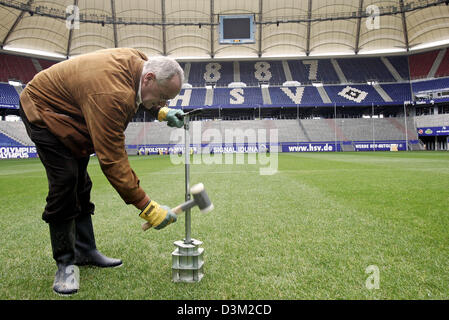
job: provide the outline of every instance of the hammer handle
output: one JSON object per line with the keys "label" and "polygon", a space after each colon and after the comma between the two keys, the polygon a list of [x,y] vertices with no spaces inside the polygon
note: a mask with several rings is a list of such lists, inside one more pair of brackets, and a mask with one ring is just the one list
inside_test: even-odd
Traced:
{"label": "hammer handle", "polygon": [[[182,203],[184,204],[179,205],[176,207],[171,209],[171,211],[178,215],[182,213],[183,211],[183,206],[187,203]],[[142,224],[142,230],[145,231],[151,228],[151,226],[149,222],[144,222],[146,223]]]}

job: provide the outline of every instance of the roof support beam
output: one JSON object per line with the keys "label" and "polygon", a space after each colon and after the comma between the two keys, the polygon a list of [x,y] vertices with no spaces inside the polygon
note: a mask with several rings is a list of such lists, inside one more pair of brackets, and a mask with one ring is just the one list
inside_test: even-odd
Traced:
{"label": "roof support beam", "polygon": [[[69,28],[69,33],[67,45],[66,54],[66,58],[68,59],[70,55],[72,41],[73,33],[73,24],[71,28]],[[77,7],[78,5],[79,0],[74,0],[74,6]],[[72,24],[74,21],[75,20],[72,20]]]}
{"label": "roof support beam", "polygon": [[307,27],[306,46],[306,55],[309,56],[310,52],[310,46],[311,28],[311,23],[312,5],[312,0],[309,0],[308,3],[307,18],[308,16]]}
{"label": "roof support beam", "polygon": [[165,0],[161,0],[161,7],[162,25],[162,39],[163,51],[163,55],[166,56],[167,54],[166,35],[166,24],[165,26],[166,21],[165,2]]}
{"label": "roof support beam", "polygon": [[[262,55],[262,34],[263,28],[261,23],[259,25],[258,31],[259,35],[258,48],[258,57],[260,58]],[[263,0],[259,0],[259,22],[261,22],[263,21]]]}
{"label": "roof support beam", "polygon": [[358,54],[360,47],[359,49],[360,37],[361,24],[363,5],[363,0],[360,0],[359,5],[357,22],[355,42],[354,50],[355,54]]}
{"label": "roof support beam", "polygon": [[115,0],[111,0],[111,9],[112,13],[113,27],[114,45],[115,48],[119,47],[118,46],[117,27],[116,23],[116,13],[115,4]]}
{"label": "roof support beam", "polygon": [[406,19],[404,7],[404,2],[403,0],[399,0],[400,9],[401,11],[403,28],[404,40],[406,47],[407,52],[409,52],[410,49],[408,35]]}
{"label": "roof support beam", "polygon": [[[24,16],[25,12],[23,9],[16,19],[12,26],[8,31],[6,35],[0,45],[0,48],[3,49],[4,43],[5,45],[8,40],[8,39]],[[33,0],[29,0],[27,4],[27,6],[31,6],[31,4],[35,1]]]}
{"label": "roof support beam", "polygon": [[214,50],[214,0],[210,0],[210,57],[213,58],[214,58],[215,53]]}

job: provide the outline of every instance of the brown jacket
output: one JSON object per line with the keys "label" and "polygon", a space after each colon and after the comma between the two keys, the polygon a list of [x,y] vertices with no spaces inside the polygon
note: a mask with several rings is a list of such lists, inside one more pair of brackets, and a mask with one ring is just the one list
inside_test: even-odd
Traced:
{"label": "brown jacket", "polygon": [[125,148],[125,130],[129,122],[137,111],[136,98],[144,62],[148,58],[142,53],[136,49],[119,48],[102,50],[80,56],[58,63],[47,69],[38,73],[27,85],[20,97],[21,105],[29,121],[34,124],[48,129],[66,146],[71,150],[76,157],[86,157],[95,151],[104,174],[126,203],[135,205],[145,197],[145,193],[139,185],[139,180],[130,166]]}

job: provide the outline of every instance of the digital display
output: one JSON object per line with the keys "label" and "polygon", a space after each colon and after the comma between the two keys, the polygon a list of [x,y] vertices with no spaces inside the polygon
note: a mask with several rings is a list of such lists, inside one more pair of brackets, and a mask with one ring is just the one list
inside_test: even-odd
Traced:
{"label": "digital display", "polygon": [[229,18],[223,20],[223,39],[246,39],[250,38],[251,34],[251,28],[250,24],[251,22],[249,18]]}
{"label": "digital display", "polygon": [[223,15],[219,17],[219,43],[224,44],[232,44],[253,43],[255,42],[254,35],[254,15]]}

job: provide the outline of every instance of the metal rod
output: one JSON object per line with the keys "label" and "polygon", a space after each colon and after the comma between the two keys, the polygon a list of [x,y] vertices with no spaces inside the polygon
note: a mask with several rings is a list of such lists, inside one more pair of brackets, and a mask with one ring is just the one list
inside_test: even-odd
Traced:
{"label": "metal rod", "polygon": [[[185,115],[184,119],[185,149],[185,201],[190,200],[190,145],[189,122],[189,115]],[[192,242],[191,237],[191,215],[190,213],[191,209],[187,209],[185,212],[185,236],[184,243],[189,244]]]}
{"label": "metal rod", "polygon": [[375,146],[375,133],[374,116],[374,103],[372,103],[372,130],[373,146],[373,151],[375,152],[376,147]]}
{"label": "metal rod", "polygon": [[335,146],[335,152],[337,152],[337,116],[336,107],[336,103],[334,103],[334,122],[335,126],[334,130]]}
{"label": "metal rod", "polygon": [[405,143],[406,151],[408,151],[408,136],[407,119],[406,104],[404,101],[404,119],[405,135]]}

